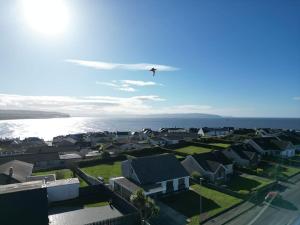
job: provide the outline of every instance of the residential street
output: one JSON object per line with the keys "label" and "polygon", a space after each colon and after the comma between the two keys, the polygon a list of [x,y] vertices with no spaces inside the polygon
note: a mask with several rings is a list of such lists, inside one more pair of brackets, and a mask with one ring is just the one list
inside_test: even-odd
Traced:
{"label": "residential street", "polygon": [[[287,188],[281,192],[282,200],[275,200],[271,203],[266,203],[266,202],[259,206],[253,208],[247,212],[225,224],[232,225],[259,225],[263,224],[282,225],[296,225],[300,224],[300,191],[299,193],[300,185],[299,181],[295,184],[282,184]],[[295,177],[294,180],[298,180],[299,176]]]}

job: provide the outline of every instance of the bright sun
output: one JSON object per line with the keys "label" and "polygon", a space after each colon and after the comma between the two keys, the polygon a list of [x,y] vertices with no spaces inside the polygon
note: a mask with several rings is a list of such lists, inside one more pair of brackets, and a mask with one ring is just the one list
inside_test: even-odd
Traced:
{"label": "bright sun", "polygon": [[69,22],[69,12],[64,0],[23,0],[22,7],[27,24],[33,29],[38,32],[42,33],[46,35],[56,35],[62,33],[66,28]]}

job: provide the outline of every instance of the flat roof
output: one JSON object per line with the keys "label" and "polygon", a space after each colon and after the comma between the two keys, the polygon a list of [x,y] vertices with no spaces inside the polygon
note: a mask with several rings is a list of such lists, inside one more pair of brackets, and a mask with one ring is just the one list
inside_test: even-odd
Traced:
{"label": "flat roof", "polygon": [[54,180],[56,181],[47,182],[46,185],[48,187],[59,186],[64,185],[75,184],[79,184],[79,179],[77,178],[67,178],[69,179]]}
{"label": "flat roof", "polygon": [[86,208],[55,214],[49,215],[49,224],[54,225],[70,225],[68,224],[77,225],[81,225],[94,223],[96,222],[119,217],[124,215],[114,207],[108,206],[103,206],[101,207],[96,207]]}
{"label": "flat roof", "polygon": [[4,185],[0,185],[0,194],[12,193],[13,192],[23,191],[35,189],[44,188],[46,187],[43,182],[44,181],[31,181],[29,182],[19,183]]}

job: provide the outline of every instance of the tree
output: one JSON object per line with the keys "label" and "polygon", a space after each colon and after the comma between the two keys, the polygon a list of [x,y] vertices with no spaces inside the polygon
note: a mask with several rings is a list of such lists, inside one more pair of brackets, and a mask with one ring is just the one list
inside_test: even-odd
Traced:
{"label": "tree", "polygon": [[199,172],[195,171],[194,170],[191,174],[192,179],[196,180],[194,181],[199,181],[199,180],[201,176]]}
{"label": "tree", "polygon": [[134,193],[131,195],[130,200],[137,209],[139,209],[142,219],[146,220],[158,214],[159,210],[159,208],[152,199],[146,196],[145,195],[142,189],[138,190]]}
{"label": "tree", "polygon": [[105,151],[102,151],[101,157],[104,159],[110,158],[110,156],[109,152],[104,150]]}

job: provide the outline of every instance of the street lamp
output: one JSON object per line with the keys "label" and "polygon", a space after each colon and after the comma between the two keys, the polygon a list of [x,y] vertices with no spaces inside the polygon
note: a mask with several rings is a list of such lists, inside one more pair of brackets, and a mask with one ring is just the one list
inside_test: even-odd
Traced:
{"label": "street lamp", "polygon": [[201,219],[202,205],[202,199],[201,192],[202,182],[203,178],[201,176],[199,179],[200,183],[199,181],[200,185],[200,194],[199,192],[200,198],[200,203],[199,201],[200,205],[199,220],[199,225],[201,224]]}

